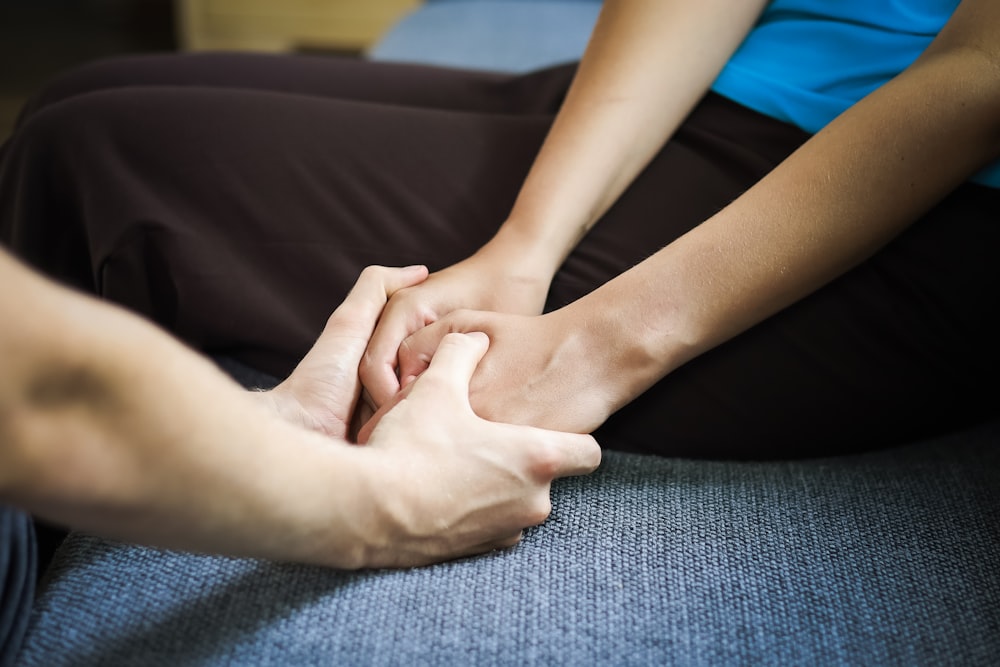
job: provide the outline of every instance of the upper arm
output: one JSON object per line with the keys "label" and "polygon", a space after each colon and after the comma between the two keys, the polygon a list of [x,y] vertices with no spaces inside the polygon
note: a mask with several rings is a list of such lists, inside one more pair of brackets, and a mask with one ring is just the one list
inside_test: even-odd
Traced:
{"label": "upper arm", "polygon": [[1000,77],[1000,3],[995,0],[963,0],[946,25],[925,52],[925,56],[933,56],[944,52],[965,51],[976,53],[997,68],[997,73]]}
{"label": "upper arm", "polygon": [[613,73],[602,81],[602,86],[609,97],[616,98],[621,90],[637,82],[649,90],[647,77],[652,77],[671,95],[685,95],[677,86],[692,83],[698,88],[707,88],[749,32],[766,5],[768,0],[745,0],[735,3],[728,0],[606,0],[580,67],[585,72],[597,68],[596,63],[600,63],[601,69]]}
{"label": "upper arm", "polygon": [[976,151],[981,153],[980,163],[985,163],[1000,155],[1000,3],[995,0],[963,0],[948,22],[931,44],[910,68],[913,73],[929,72],[931,81],[948,81],[937,92],[938,96],[948,98],[950,102],[962,106],[961,128],[954,126],[946,129],[959,133],[972,132],[979,137]]}

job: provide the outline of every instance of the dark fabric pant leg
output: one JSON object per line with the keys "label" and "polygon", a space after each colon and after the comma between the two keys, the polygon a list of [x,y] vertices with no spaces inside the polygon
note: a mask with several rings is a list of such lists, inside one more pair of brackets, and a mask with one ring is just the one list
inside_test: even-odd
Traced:
{"label": "dark fabric pant leg", "polygon": [[1000,193],[970,185],[959,191],[877,256],[825,288],[671,374],[617,414],[599,430],[596,437],[621,449],[692,457],[745,458],[781,458],[832,455],[895,445],[965,427],[1000,414],[1000,400],[995,381],[1000,365],[995,341],[1000,320],[996,295],[1000,278],[992,255],[1000,236],[996,223]]}
{"label": "dark fabric pant leg", "polygon": [[575,67],[571,65],[552,67],[532,74],[518,75],[459,70],[400,63],[371,63],[359,59],[246,53],[205,52],[181,54],[148,54],[97,60],[74,68],[55,78],[26,104],[19,117],[20,123],[47,106],[81,95],[118,88],[157,87],[207,88],[219,90],[252,90],[373,102],[382,104],[464,111],[523,114],[536,113],[551,114],[558,108]]}
{"label": "dark fabric pant leg", "polygon": [[[69,95],[31,112],[8,145],[0,171],[0,234],[22,257],[51,275],[139,311],[201,350],[231,356],[275,375],[285,375],[303,354],[364,266],[374,263],[400,265],[424,262],[437,269],[468,255],[490,237],[506,214],[556,109],[541,114],[530,104],[516,112],[451,110],[265,90],[160,84],[117,86]],[[532,91],[566,89],[571,67],[500,84],[512,91],[533,78]],[[455,98],[465,86],[478,91],[501,76],[455,73],[460,85],[448,84]],[[376,77],[373,72],[399,67],[374,65],[362,70],[353,65],[336,66],[344,77]],[[432,81],[442,76],[438,70],[426,70]],[[425,70],[407,67],[410,76]]]}
{"label": "dark fabric pant leg", "polygon": [[[749,458],[820,456],[888,446],[957,428],[1000,414],[1000,400],[994,379],[1000,367],[997,338],[1000,315],[1000,263],[994,259],[1000,238],[1000,191],[968,184],[958,190],[874,257],[818,292],[673,373],[616,414],[595,434],[604,445],[635,451],[692,457]],[[628,268],[658,248],[658,242],[677,237],[730,202],[808,138],[803,132],[710,95],[675,138],[570,258],[553,287],[555,305],[571,301]]]}
{"label": "dark fabric pant leg", "polygon": [[[334,100],[296,93],[159,84],[68,95],[33,115],[13,140],[0,179],[4,234],[35,262],[148,315],[200,349],[225,352],[276,375],[288,372],[364,265],[424,262],[437,269],[466,255],[487,239],[505,215],[554,112],[517,114],[508,109],[447,110],[434,105]],[[995,272],[983,257],[996,240],[996,194],[980,188],[965,188],[872,261],[805,301],[679,370],[609,420],[598,433],[604,445],[664,454],[728,457],[803,456],[892,444],[984,413],[982,395],[969,389],[970,380],[995,372]],[[575,299],[665,245],[738,196],[806,138],[803,134],[711,95],[637,182],[571,256],[553,283],[550,308]],[[532,91],[565,87],[565,72],[505,81],[527,101]],[[427,71],[429,77],[477,79],[474,74]],[[342,76],[375,76],[375,67],[353,69]]]}

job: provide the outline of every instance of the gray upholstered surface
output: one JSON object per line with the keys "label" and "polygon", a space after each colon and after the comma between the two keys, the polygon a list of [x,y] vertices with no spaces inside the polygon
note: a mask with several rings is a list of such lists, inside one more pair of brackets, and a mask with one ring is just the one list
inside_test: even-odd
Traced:
{"label": "gray upholstered surface", "polygon": [[372,59],[509,72],[523,72],[578,60],[585,47],[601,6],[601,0],[432,0],[402,19],[380,39],[368,54]]}
{"label": "gray upholstered surface", "polygon": [[610,453],[598,474],[556,484],[553,517],[512,550],[419,570],[344,573],[316,568],[172,553],[111,543],[73,534],[59,553],[35,609],[21,665],[211,665],[726,664],[995,665],[1000,648],[1000,424],[909,447],[836,460],[740,464],[658,459]]}

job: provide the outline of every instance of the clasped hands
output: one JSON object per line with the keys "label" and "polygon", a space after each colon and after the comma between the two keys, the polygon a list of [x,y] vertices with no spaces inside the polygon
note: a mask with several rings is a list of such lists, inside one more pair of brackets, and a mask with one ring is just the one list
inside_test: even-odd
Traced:
{"label": "clasped hands", "polygon": [[557,477],[590,473],[600,464],[600,449],[591,436],[488,421],[474,414],[469,401],[469,383],[489,345],[488,336],[481,333],[443,335],[418,373],[384,401],[371,419],[366,411],[358,369],[386,303],[395,293],[425,281],[428,270],[420,266],[398,269],[367,267],[346,299],[330,317],[320,337],[290,376],[264,397],[285,420],[337,439],[355,439],[364,444],[364,458],[379,486],[371,488],[376,520],[359,566],[394,566],[415,565],[477,553],[517,543],[523,528],[543,522],[550,512],[550,483]]}

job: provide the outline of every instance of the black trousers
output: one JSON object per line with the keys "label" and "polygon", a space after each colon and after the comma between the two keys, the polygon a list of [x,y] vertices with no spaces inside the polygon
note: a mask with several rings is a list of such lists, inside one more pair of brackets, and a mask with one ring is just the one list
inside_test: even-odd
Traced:
{"label": "black trousers", "polygon": [[[29,105],[0,158],[0,237],[30,263],[61,280],[136,310],[206,353],[225,354],[279,377],[290,371],[366,264],[425,264],[436,270],[465,257],[489,239],[506,215],[573,75],[571,66],[512,76],[310,57],[204,54],[137,57],[94,63],[57,79]],[[996,414],[998,291],[1000,283],[1000,191],[968,184],[960,188],[869,261],[809,297],[676,371],[612,417],[595,435],[607,447],[676,456],[751,458],[816,456],[896,444]],[[591,291],[678,237],[736,198],[809,137],[801,131],[710,94],[609,213],[578,246],[554,279],[546,308],[557,308]]]}

